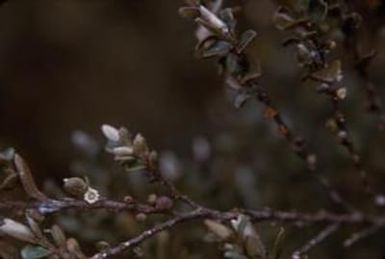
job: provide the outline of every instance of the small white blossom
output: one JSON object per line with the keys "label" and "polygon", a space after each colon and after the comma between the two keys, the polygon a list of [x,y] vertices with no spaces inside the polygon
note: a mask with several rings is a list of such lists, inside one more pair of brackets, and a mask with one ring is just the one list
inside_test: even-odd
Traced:
{"label": "small white blossom", "polygon": [[84,195],[84,201],[85,201],[90,204],[97,203],[95,202],[99,201],[100,195],[98,191],[97,190],[90,187],[89,187],[87,191]]}
{"label": "small white blossom", "polygon": [[343,99],[345,99],[347,94],[347,89],[343,87],[344,88],[339,88],[336,92],[337,97],[342,100]]}

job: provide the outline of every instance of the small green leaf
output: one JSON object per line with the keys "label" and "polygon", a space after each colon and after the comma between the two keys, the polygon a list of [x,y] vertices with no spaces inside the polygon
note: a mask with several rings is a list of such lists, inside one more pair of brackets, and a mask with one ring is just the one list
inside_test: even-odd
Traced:
{"label": "small green leaf", "polygon": [[182,7],[180,8],[179,8],[178,12],[182,17],[187,18],[194,19],[200,15],[199,8],[195,7]]}
{"label": "small green leaf", "polygon": [[242,107],[251,97],[252,99],[252,95],[244,91],[241,92],[237,94],[236,95],[233,101],[234,107],[238,109]]}
{"label": "small green leaf", "polygon": [[273,22],[277,29],[281,30],[285,30],[292,26],[295,22],[295,19],[289,14],[288,10],[282,7],[280,7],[274,14],[273,18]]}
{"label": "small green leaf", "polygon": [[209,230],[218,237],[222,240],[225,240],[229,238],[232,234],[233,233],[231,229],[224,225],[216,221],[207,219],[207,220],[204,221],[204,223]]}
{"label": "small green leaf", "polygon": [[274,243],[273,248],[269,257],[271,259],[278,259],[281,257],[283,249],[283,243],[285,236],[285,229],[282,227],[281,227],[275,239]]}
{"label": "small green leaf", "polygon": [[66,239],[67,241],[65,234],[61,228],[57,225],[53,225],[51,228],[51,234],[56,244],[60,247],[65,247],[66,245]]}
{"label": "small green leaf", "polygon": [[245,246],[247,254],[248,255],[252,258],[265,259],[266,259],[266,251],[265,247],[260,238],[259,235],[254,235],[256,236],[247,236],[246,240],[245,241]]}
{"label": "small green leaf", "polygon": [[0,152],[0,160],[12,161],[16,152],[14,148],[8,148],[4,150],[5,151]]}
{"label": "small green leaf", "polygon": [[198,55],[202,58],[208,58],[216,56],[223,56],[227,55],[232,48],[232,45],[227,42],[223,41],[216,41],[208,47],[202,50],[200,54]]}
{"label": "small green leaf", "polygon": [[35,259],[47,257],[50,253],[49,250],[46,249],[40,246],[36,246],[28,245],[24,247],[21,252],[21,257],[24,259]]}
{"label": "small green leaf", "polygon": [[316,78],[321,80],[322,81],[330,82],[330,83],[334,82],[338,82],[342,80],[342,75],[341,62],[340,60],[336,60],[332,62],[327,66],[327,67],[317,72],[313,73],[313,76]]}
{"label": "small green leaf", "polygon": [[229,53],[226,57],[226,69],[232,74],[240,74],[243,70],[242,66],[241,65],[241,60],[237,55],[233,53]]}
{"label": "small green leaf", "polygon": [[126,165],[125,170],[128,172],[133,172],[140,171],[146,168],[146,166],[142,163],[138,161],[137,160],[134,164]]}
{"label": "small green leaf", "polygon": [[241,35],[239,44],[237,48],[238,52],[242,52],[253,40],[256,37],[257,33],[253,30],[247,30]]}
{"label": "small green leaf", "polygon": [[310,2],[309,0],[308,11],[309,15],[311,19],[315,22],[319,22],[323,21],[326,17],[328,12],[328,4],[324,1],[326,0],[311,0]]}
{"label": "small green leaf", "polygon": [[247,259],[249,258],[241,254],[237,251],[226,251],[224,254],[224,258],[235,259]]}
{"label": "small green leaf", "polygon": [[226,8],[222,10],[221,10],[219,14],[219,16],[222,20],[228,27],[230,31],[234,31],[236,24],[236,18],[235,20],[233,12],[231,8]]}

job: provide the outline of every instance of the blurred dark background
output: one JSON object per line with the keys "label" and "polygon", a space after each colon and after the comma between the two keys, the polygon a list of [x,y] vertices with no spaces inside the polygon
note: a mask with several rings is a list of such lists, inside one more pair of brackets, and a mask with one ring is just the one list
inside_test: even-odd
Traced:
{"label": "blurred dark background", "polygon": [[99,127],[103,123],[125,125],[150,137],[156,146],[172,147],[187,136],[207,128],[207,103],[221,91],[221,86],[211,68],[194,60],[192,26],[177,16],[178,1],[123,1],[87,0],[65,1],[47,0],[5,2],[0,8],[0,133],[2,143],[15,146],[28,157],[34,168],[40,174],[65,174],[71,155],[70,133],[79,128],[99,135]]}
{"label": "blurred dark background", "polygon": [[[203,191],[193,191],[200,200],[218,197],[214,204],[224,208],[245,205],[253,207],[272,205],[281,208],[304,207],[317,209],[322,192],[308,176],[304,176],[304,168],[280,138],[275,129],[263,119],[261,107],[251,102],[242,110],[235,110],[224,93],[221,79],[217,75],[212,61],[199,61],[194,58],[194,25],[179,17],[177,11],[183,1],[167,0],[158,1],[148,0],[9,0],[0,5],[0,147],[13,146],[26,157],[39,181],[48,178],[62,178],[71,174],[71,162],[79,157],[70,138],[75,130],[83,130],[101,141],[100,124],[124,125],[135,132],[140,131],[158,150],[174,150],[182,159],[189,160],[192,156],[192,141],[202,135],[213,147],[213,163],[202,172],[210,171],[213,179]],[[322,171],[331,176],[341,189],[360,203],[362,196],[357,191],[357,177],[344,151],[335,145],[332,135],[323,127],[331,111],[329,102],[315,93],[314,89],[300,84],[300,69],[295,64],[295,56],[292,50],[282,48],[284,33],[277,31],[272,24],[272,16],[277,5],[294,1],[249,0],[226,2],[232,4],[243,4],[247,8],[239,15],[240,28],[253,28],[260,34],[248,51],[249,56],[260,59],[264,76],[261,81],[271,94],[290,126],[305,136],[320,157]],[[348,89],[348,99],[344,107],[356,142],[362,152],[368,171],[373,173],[377,190],[383,190],[385,178],[385,164],[383,160],[385,138],[383,131],[378,130],[376,116],[366,113],[363,83],[348,63],[344,67],[344,84]],[[378,53],[370,67],[370,78],[379,90],[379,97],[384,96],[385,68],[385,5],[383,1],[349,1],[365,18],[359,33],[362,50],[377,49]],[[313,193],[317,202],[309,202],[312,196],[287,191],[281,184]],[[259,192],[248,192],[240,186],[255,181]],[[234,183],[234,172],[238,172],[235,180],[239,184],[223,194],[219,187]],[[337,54],[344,60],[351,61],[351,54],[339,49]],[[343,35],[337,30],[333,35],[339,45],[343,43]],[[381,249],[373,250],[373,257],[381,254]],[[369,249],[364,245],[360,251],[364,255]],[[204,179],[204,174],[196,177]],[[334,256],[344,254],[335,252]]]}
{"label": "blurred dark background", "polygon": [[[124,125],[148,136],[157,147],[174,148],[194,134],[208,133],[212,124],[223,121],[223,113],[235,113],[223,96],[221,82],[215,74],[215,69],[210,62],[196,61],[193,56],[194,37],[192,25],[179,17],[177,11],[182,1],[94,0],[12,0],[2,3],[0,11],[0,144],[14,146],[27,156],[39,174],[65,174],[71,155],[70,134],[78,128],[97,135],[101,123]],[[245,14],[247,26],[257,29],[262,36],[255,45],[255,55],[262,59],[265,77],[271,79],[269,83],[270,88],[287,80],[296,68],[292,65],[284,67],[285,62],[291,65],[293,56],[288,56],[288,50],[281,50],[279,34],[272,26],[271,19],[275,7],[271,0],[247,1]],[[381,3],[377,1],[357,1],[359,9],[366,15],[378,15],[377,19],[373,18],[364,27],[370,40],[375,34],[378,40],[369,43],[369,47],[385,48],[384,39],[385,29],[380,26],[383,16]],[[385,56],[380,54],[373,69],[374,77],[381,77]],[[287,85],[279,87],[293,88]],[[291,1],[277,1],[282,3]]]}

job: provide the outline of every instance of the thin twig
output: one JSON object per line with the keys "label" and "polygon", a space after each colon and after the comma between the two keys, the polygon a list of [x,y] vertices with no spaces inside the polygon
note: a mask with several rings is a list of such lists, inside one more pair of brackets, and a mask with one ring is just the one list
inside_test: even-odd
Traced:
{"label": "thin twig", "polygon": [[302,255],[307,253],[308,252],[317,245],[324,241],[325,240],[331,235],[338,230],[338,229],[340,225],[338,224],[333,224],[335,225],[330,225],[324,229],[314,237],[305,244],[304,246],[297,250],[292,254],[292,259],[300,259]]}
{"label": "thin twig", "polygon": [[355,209],[349,202],[344,199],[341,195],[330,183],[328,179],[324,176],[316,173],[317,167],[316,156],[312,153],[307,150],[305,142],[302,137],[294,137],[294,134],[284,121],[279,111],[274,107],[270,98],[266,91],[265,91],[258,87],[257,97],[257,101],[258,100],[265,105],[266,109],[271,109],[276,111],[273,117],[273,121],[277,126],[279,130],[286,140],[290,145],[297,156],[307,165],[307,169],[315,178],[320,185],[326,189],[328,196],[331,201],[345,209],[347,211],[355,211]]}
{"label": "thin twig", "polygon": [[360,26],[364,21],[359,14],[351,10],[350,4],[346,1],[343,1],[346,10],[340,12],[341,31],[345,34],[344,40],[344,44],[346,49],[348,53],[352,53],[352,58],[354,59],[355,65],[354,67],[358,75],[363,81],[362,87],[365,92],[366,96],[367,106],[367,111],[378,116],[380,121],[380,129],[384,129],[385,123],[385,115],[382,102],[378,92],[377,88],[371,80],[368,72],[368,68],[372,59],[376,56],[376,51],[372,50],[365,54],[360,54],[360,43],[358,31]]}
{"label": "thin twig", "polygon": [[[340,107],[340,103],[345,97],[345,93],[340,94],[336,85],[341,79],[340,71],[332,71],[337,73],[330,78],[327,76],[324,78],[316,74],[327,68],[332,64],[327,62],[326,57],[327,53],[332,49],[329,41],[323,37],[322,30],[317,22],[309,21],[306,25],[302,25],[298,27],[293,28],[293,33],[299,37],[297,47],[307,54],[309,60],[302,64],[307,69],[305,78],[318,84],[322,81],[322,87],[318,91],[319,93],[327,96],[331,102],[332,106],[332,117],[335,122],[337,128],[339,143],[343,148],[347,150],[350,158],[356,170],[358,171],[365,190],[369,194],[373,195],[373,191],[370,185],[367,173],[363,165],[361,157],[353,141],[347,125],[345,116]],[[313,34],[311,38],[303,36],[304,35],[303,31],[309,31],[310,29]]]}
{"label": "thin twig", "polygon": [[380,229],[385,227],[385,222],[383,222],[381,223],[372,225],[366,228],[361,231],[357,232],[353,234],[347,239],[344,242],[344,247],[346,248],[350,247],[361,240],[379,231]]}
{"label": "thin twig", "polygon": [[[372,224],[378,224],[385,221],[385,216],[372,216],[359,213],[336,213],[323,210],[312,212],[294,212],[275,210],[267,208],[267,209],[254,210],[236,209],[228,211],[220,211],[210,209],[200,206],[199,210],[204,210],[206,214],[213,218],[223,220],[228,220],[236,217],[240,214],[246,214],[254,221],[269,221],[292,222],[317,223],[341,223],[349,225]],[[101,200],[93,204],[89,204],[85,201],[66,198],[60,200],[50,199],[46,201],[27,202],[25,201],[16,201],[0,202],[0,210],[20,210],[33,209],[39,211],[44,215],[48,215],[72,209],[82,211],[104,209],[115,212],[126,211],[134,213],[154,214],[179,215],[179,213],[171,211],[160,210],[146,204],[136,203],[128,203],[110,200]]]}
{"label": "thin twig", "polygon": [[124,242],[123,242],[116,246],[105,250],[96,254],[91,257],[91,259],[102,259],[111,257],[122,253],[123,252],[140,244],[144,241],[150,238],[156,234],[164,230],[169,229],[173,227],[178,224],[196,219],[201,218],[207,215],[207,211],[198,209],[178,216],[159,224],[158,224],[151,228],[143,232],[137,236]]}

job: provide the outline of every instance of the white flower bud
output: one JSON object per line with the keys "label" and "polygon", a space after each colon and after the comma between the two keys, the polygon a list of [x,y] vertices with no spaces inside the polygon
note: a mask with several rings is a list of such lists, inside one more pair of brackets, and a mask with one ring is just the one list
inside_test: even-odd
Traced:
{"label": "white flower bud", "polygon": [[205,7],[202,5],[201,4],[199,8],[202,19],[209,23],[213,28],[223,33],[227,33],[228,31],[226,24],[213,13]]}
{"label": "white flower bud", "polygon": [[114,142],[118,142],[120,139],[120,137],[119,130],[112,126],[105,124],[103,125],[102,125],[101,129],[105,137],[109,140]]}
{"label": "white flower bud", "polygon": [[0,233],[2,233],[17,239],[20,240],[28,242],[33,243],[37,240],[36,239],[30,228],[18,222],[8,218],[3,218],[5,219],[0,220]]}
{"label": "white flower bud", "polygon": [[131,156],[133,153],[133,148],[131,147],[125,146],[121,146],[123,147],[117,147],[112,149],[112,153],[115,155],[120,156]]}

